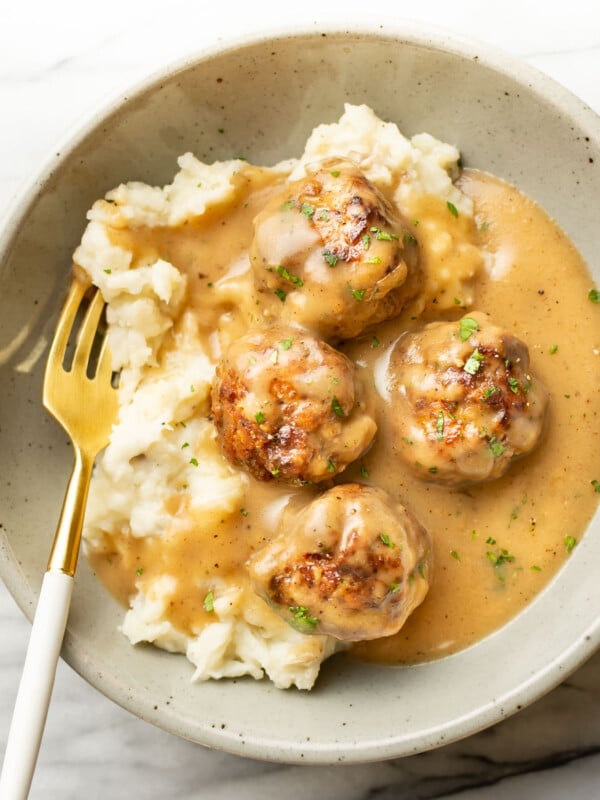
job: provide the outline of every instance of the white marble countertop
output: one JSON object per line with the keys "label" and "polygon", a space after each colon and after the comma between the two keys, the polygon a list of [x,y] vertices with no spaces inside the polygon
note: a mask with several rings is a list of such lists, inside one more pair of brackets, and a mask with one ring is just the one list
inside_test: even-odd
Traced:
{"label": "white marble countertop", "polygon": [[[499,800],[507,797],[581,800],[600,797],[600,657],[599,653],[566,682],[522,713],[466,740],[432,752],[401,760],[360,766],[307,768],[267,764],[207,750],[176,738],[133,717],[102,697],[61,661],[31,796],[35,798],[178,798],[301,798],[318,796],[322,800],[399,799],[451,797]],[[391,1],[328,0],[322,14],[316,7],[290,8],[257,0],[239,6],[240,0],[224,0],[212,5],[186,0],[104,1],[96,7],[73,0],[21,0],[3,6],[0,18],[0,212],[71,125],[93,110],[96,104],[160,65],[206,44],[274,26],[288,19],[299,22],[347,19],[355,13],[384,21],[399,10],[403,18],[437,25],[493,44],[543,70],[600,112],[600,6],[587,0],[542,4],[537,0],[505,0],[500,5],[474,0],[429,0],[408,4]],[[0,748],[3,752],[30,627],[5,589],[0,584]]]}

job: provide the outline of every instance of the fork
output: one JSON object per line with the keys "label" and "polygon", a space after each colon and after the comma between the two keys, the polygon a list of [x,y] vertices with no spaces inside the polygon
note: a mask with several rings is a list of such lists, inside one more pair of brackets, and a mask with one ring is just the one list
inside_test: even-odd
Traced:
{"label": "fork", "polygon": [[74,447],[74,463],[38,601],[12,719],[0,782],[0,796],[4,800],[19,800],[28,796],[43,732],[68,616],[91,474],[96,455],[107,445],[117,413],[117,393],[113,385],[111,359],[105,336],[98,353],[96,346],[102,335],[98,328],[105,302],[97,289],[79,328],[71,366],[65,365],[68,346],[77,325],[80,306],[89,286],[74,278],[59,319],[46,366],[43,390],[43,404],[68,433]]}

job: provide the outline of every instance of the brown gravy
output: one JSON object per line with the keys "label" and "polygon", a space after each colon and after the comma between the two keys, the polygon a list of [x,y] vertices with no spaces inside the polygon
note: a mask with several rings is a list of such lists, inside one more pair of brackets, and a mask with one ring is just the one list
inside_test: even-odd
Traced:
{"label": "brown gravy", "polygon": [[[470,285],[474,303],[468,307],[490,313],[495,320],[529,344],[532,372],[547,385],[551,398],[546,433],[535,453],[516,463],[500,480],[462,490],[452,490],[419,482],[397,458],[386,428],[387,401],[375,391],[376,375],[385,363],[386,353],[402,331],[423,325],[423,318],[411,318],[411,311],[341,348],[355,360],[366,384],[373,387],[377,411],[378,434],[371,450],[339,478],[380,485],[402,501],[432,533],[434,544],[434,576],[429,595],[396,636],[352,646],[355,657],[389,663],[412,663],[441,656],[466,647],[509,621],[541,590],[568,556],[569,547],[580,538],[600,499],[590,481],[600,478],[600,436],[598,388],[600,369],[600,317],[587,298],[591,280],[584,263],[566,236],[541,209],[515,189],[485,173],[469,170],[461,178],[460,187],[474,201],[480,243],[494,254],[491,272],[481,269]],[[244,562],[273,534],[287,498],[292,508],[309,500],[315,491],[250,481],[244,504],[232,520],[215,520],[209,530],[194,526],[166,539],[137,540],[116,533],[108,552],[92,554],[92,564],[110,590],[126,604],[138,585],[165,572],[179,579],[168,610],[173,624],[184,632],[195,633],[209,620],[197,591],[198,576],[245,582]],[[189,275],[189,302],[197,311],[207,340],[216,328],[224,345],[260,319],[261,308],[244,261],[252,235],[252,219],[279,183],[270,173],[249,169],[238,178],[248,186],[234,208],[214,209],[201,223],[176,229],[113,231],[114,242],[133,249],[138,264],[161,256]],[[440,213],[439,201],[431,200],[410,211],[421,222]],[[176,493],[170,501],[173,515],[185,511],[185,494]],[[438,319],[462,316],[465,298],[455,298],[456,310],[437,315]],[[426,306],[426,316],[435,318],[435,302]]]}

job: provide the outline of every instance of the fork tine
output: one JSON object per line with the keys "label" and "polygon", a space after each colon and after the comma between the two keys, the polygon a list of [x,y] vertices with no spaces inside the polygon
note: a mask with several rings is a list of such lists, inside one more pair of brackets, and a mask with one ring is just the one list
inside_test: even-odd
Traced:
{"label": "fork tine", "polygon": [[94,340],[98,330],[98,325],[104,306],[104,300],[100,292],[97,290],[87,310],[78,335],[76,347],[72,365],[73,370],[81,369],[82,371],[86,371]]}
{"label": "fork tine", "polygon": [[69,292],[58,321],[54,337],[49,352],[47,364],[47,372],[54,370],[57,364],[62,364],[71,332],[77,310],[88,287],[82,282],[78,280],[72,280]]}
{"label": "fork tine", "polygon": [[97,362],[96,377],[101,381],[110,382],[113,370],[111,352],[108,345],[108,338],[106,335],[102,342]]}

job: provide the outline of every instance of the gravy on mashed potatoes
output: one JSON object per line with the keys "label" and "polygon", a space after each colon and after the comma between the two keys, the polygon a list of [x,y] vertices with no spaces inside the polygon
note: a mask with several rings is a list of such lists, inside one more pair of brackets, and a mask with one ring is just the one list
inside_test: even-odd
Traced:
{"label": "gravy on mashed potatoes", "polygon": [[[470,645],[508,621],[543,588],[576,545],[597,505],[600,443],[598,395],[600,319],[588,296],[591,278],[573,246],[547,214],[517,190],[485,172],[459,169],[459,151],[425,133],[406,139],[393,123],[383,123],[368,107],[347,105],[339,122],[315,128],[301,157],[269,168],[253,166],[240,159],[206,165],[187,152],[172,183],[161,188],[138,183],[122,184],[93,205],[82,241],[74,254],[75,270],[98,285],[105,298],[114,368],[121,371],[119,420],[94,472],[84,532],[86,554],[102,580],[127,608],[121,629],[132,643],[151,642],[165,650],[184,653],[195,668],[193,680],[266,675],[279,687],[311,688],[323,660],[341,648],[359,658],[394,664],[434,659]],[[255,218],[287,187],[302,179],[311,165],[333,157],[354,164],[413,229],[422,271],[420,288],[396,316],[337,346],[353,364],[373,411],[378,429],[371,447],[336,478],[335,484],[357,483],[383,490],[408,509],[432,537],[433,571],[428,594],[396,634],[345,645],[331,636],[289,625],[252,589],[246,565],[330,485],[297,485],[257,480],[225,459],[211,413],[211,389],[221,356],[251,330],[274,321],[280,299],[256,285],[250,260]],[[389,369],[396,342],[433,321],[458,321],[471,311],[484,313],[528,345],[532,372],[547,389],[550,397],[541,444],[495,480],[467,486],[442,485],[423,479],[398,452]]]}

